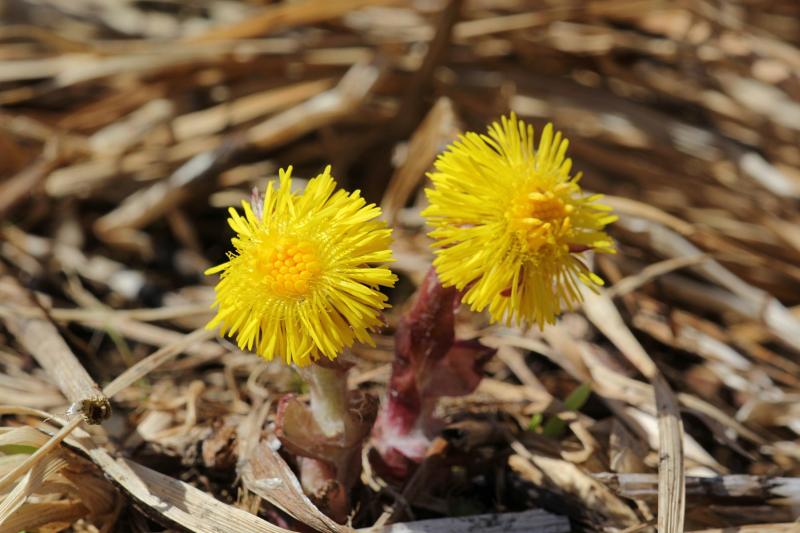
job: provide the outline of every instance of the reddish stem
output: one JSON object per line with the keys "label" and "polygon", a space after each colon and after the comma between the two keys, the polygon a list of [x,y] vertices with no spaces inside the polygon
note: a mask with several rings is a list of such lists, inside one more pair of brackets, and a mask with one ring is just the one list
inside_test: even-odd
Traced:
{"label": "reddish stem", "polygon": [[386,398],[373,431],[374,443],[387,473],[400,478],[405,477],[414,464],[420,462],[440,424],[432,415],[439,397],[464,395],[473,391],[479,383],[483,366],[495,352],[476,341],[455,341],[455,312],[460,302],[460,295],[456,289],[442,286],[435,272],[432,268],[424,280],[413,305],[399,323],[396,333],[395,358]]}

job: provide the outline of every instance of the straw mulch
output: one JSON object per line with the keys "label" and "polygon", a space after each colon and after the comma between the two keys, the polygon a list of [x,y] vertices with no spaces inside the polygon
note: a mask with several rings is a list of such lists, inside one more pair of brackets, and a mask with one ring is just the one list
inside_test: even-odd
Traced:
{"label": "straw mulch", "polygon": [[[354,499],[352,526],[536,509],[577,530],[660,531],[791,531],[800,513],[800,307],[800,94],[800,4],[789,0],[688,1],[624,0],[582,2],[301,0],[271,4],[265,1],[11,0],[0,5],[0,442],[0,530],[151,531],[160,526],[197,531],[284,531],[305,523],[306,531],[345,532],[301,496],[288,458],[257,442],[270,439],[275,402],[283,392],[303,392],[291,369],[264,361],[201,329],[210,317],[213,282],[202,271],[223,259],[231,236],[224,207],[236,204],[290,163],[299,177],[313,177],[329,162],[340,184],[381,205],[396,234],[394,269],[401,277],[376,348],[360,347],[351,385],[379,395],[386,389],[396,321],[431,262],[422,217],[424,177],[437,153],[463,129],[480,129],[510,109],[539,129],[550,120],[571,140],[570,153],[587,189],[605,194],[621,218],[611,229],[620,253],[595,260],[608,289],[542,332],[504,328],[462,309],[458,333],[499,349],[476,393],[442,402],[439,408],[449,424],[418,471],[403,485],[383,479],[366,464]],[[591,395],[577,411],[570,407],[580,384],[590,385]]]}

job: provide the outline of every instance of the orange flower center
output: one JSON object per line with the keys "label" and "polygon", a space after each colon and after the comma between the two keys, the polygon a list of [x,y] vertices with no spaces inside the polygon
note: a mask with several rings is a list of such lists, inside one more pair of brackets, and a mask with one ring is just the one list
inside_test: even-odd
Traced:
{"label": "orange flower center", "polygon": [[307,295],[321,271],[321,266],[314,244],[308,241],[290,237],[281,237],[273,247],[260,248],[256,258],[256,267],[263,276],[264,281],[271,292],[279,296],[296,298]]}
{"label": "orange flower center", "polygon": [[569,228],[570,222],[569,214],[573,211],[573,206],[569,205],[551,191],[542,192],[535,191],[517,195],[511,200],[507,217],[509,229],[519,237],[527,251],[534,252],[546,244],[563,244],[558,241],[560,236]]}

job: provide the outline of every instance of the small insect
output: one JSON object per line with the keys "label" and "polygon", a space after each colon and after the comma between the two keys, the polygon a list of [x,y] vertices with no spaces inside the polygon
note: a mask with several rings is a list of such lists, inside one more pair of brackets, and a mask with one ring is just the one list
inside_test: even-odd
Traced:
{"label": "small insect", "polygon": [[102,396],[89,398],[74,402],[70,405],[66,411],[66,415],[69,417],[79,414],[83,417],[86,422],[90,424],[98,424],[109,417],[111,413],[111,407],[108,399]]}

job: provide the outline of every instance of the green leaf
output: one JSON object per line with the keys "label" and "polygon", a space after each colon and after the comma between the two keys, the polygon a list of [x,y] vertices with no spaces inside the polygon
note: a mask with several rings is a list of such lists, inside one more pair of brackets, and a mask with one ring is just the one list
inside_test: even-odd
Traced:
{"label": "green leaf", "polygon": [[11,444],[0,446],[0,452],[7,455],[20,454],[33,454],[38,448],[31,446],[25,445]]}
{"label": "green leaf", "polygon": [[566,399],[564,403],[568,410],[569,409],[575,411],[579,410],[587,401],[591,393],[591,384],[584,383],[574,389]]}
{"label": "green leaf", "polygon": [[543,420],[543,415],[540,413],[535,413],[531,418],[528,427],[528,431],[535,431],[541,424]]}
{"label": "green leaf", "polygon": [[[577,411],[584,405],[590,396],[591,392],[591,384],[581,384],[572,391],[565,400],[564,404],[566,408],[571,411]],[[567,428],[567,424],[557,416],[553,416],[548,418],[542,430],[542,434],[547,437],[556,438],[561,437]],[[528,429],[533,430],[541,424],[541,413],[533,416]],[[534,426],[534,419],[534,418],[539,417],[536,421]]]}

